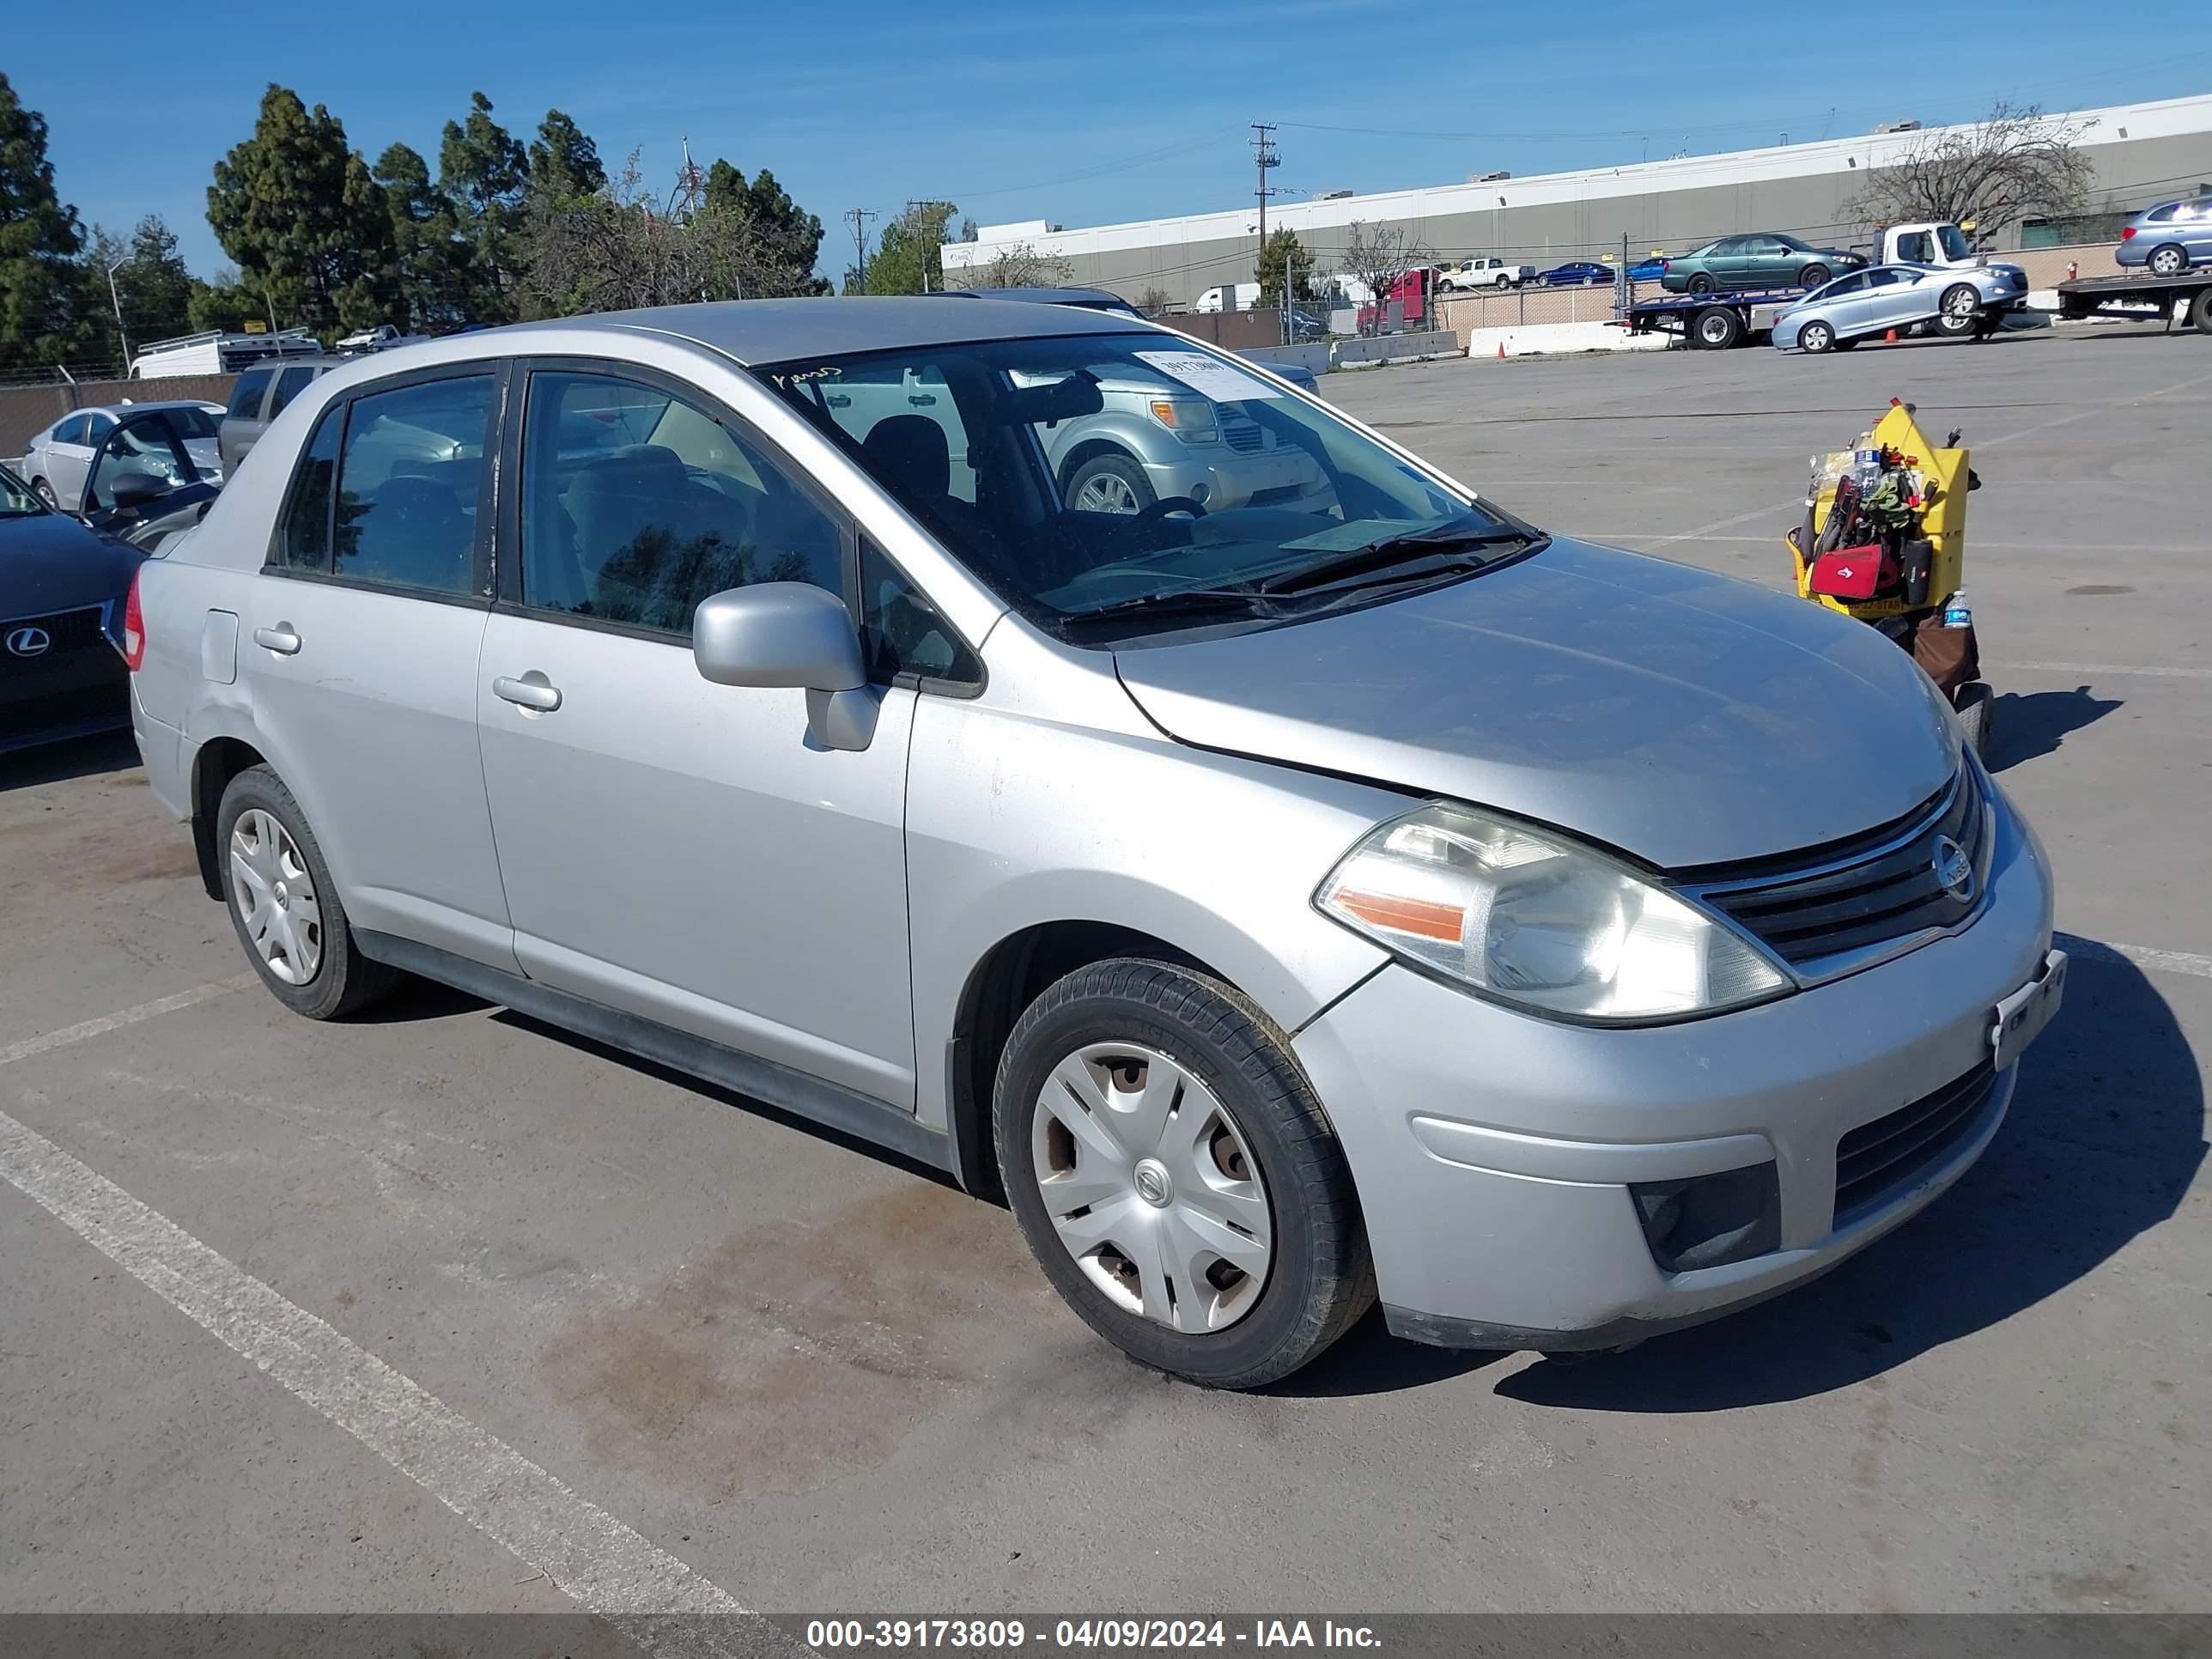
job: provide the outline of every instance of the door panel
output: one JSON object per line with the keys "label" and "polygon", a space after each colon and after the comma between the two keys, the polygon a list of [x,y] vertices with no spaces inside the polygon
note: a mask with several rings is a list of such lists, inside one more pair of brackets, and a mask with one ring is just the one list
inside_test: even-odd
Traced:
{"label": "door panel", "polygon": [[[872,744],[858,753],[823,750],[809,736],[804,691],[716,686],[700,678],[686,644],[501,611],[489,620],[477,693],[483,763],[522,970],[548,984],[831,1080],[910,1110],[915,1086],[903,847],[905,771],[915,693],[887,690]],[[494,680],[541,682],[558,694],[558,708],[541,712],[495,692]]]}

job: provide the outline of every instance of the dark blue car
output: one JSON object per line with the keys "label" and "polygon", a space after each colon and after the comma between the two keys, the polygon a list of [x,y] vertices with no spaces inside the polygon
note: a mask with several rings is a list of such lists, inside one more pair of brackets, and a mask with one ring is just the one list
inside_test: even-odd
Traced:
{"label": "dark blue car", "polygon": [[130,725],[128,678],[122,642],[124,612],[133,575],[145,556],[138,549],[96,532],[76,520],[46,507],[21,479],[0,467],[0,752],[118,729]]}
{"label": "dark blue car", "polygon": [[1610,284],[1614,281],[1615,271],[1613,266],[1595,261],[1580,260],[1567,262],[1539,273],[1536,280],[1540,285],[1557,286]]}

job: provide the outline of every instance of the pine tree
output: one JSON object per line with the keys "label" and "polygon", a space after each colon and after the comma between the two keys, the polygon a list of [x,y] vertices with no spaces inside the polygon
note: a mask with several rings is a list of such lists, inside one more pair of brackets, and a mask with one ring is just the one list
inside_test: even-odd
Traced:
{"label": "pine tree", "polygon": [[472,262],[478,271],[473,320],[488,324],[511,320],[515,313],[513,236],[520,219],[529,174],[528,157],[523,145],[493,118],[493,104],[483,92],[476,91],[465,122],[447,122],[442,133],[438,188],[453,206],[460,234],[471,246]]}
{"label": "pine tree", "polygon": [[554,108],[549,111],[528,150],[528,188],[533,195],[542,194],[556,202],[571,202],[595,194],[607,184],[605,171],[592,142],[564,112]]}
{"label": "pine tree", "polygon": [[106,307],[92,308],[87,268],[77,261],[85,238],[74,209],[59,201],[46,149],[47,126],[43,116],[23,106],[4,74],[0,74],[0,376],[20,375],[65,362],[84,362],[83,352],[100,349],[96,319]]}

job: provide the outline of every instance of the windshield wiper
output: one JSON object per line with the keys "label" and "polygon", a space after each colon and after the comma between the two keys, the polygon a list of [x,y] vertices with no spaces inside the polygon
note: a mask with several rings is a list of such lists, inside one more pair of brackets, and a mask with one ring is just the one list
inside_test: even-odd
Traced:
{"label": "windshield wiper", "polygon": [[[1549,538],[1539,531],[1506,526],[1488,526],[1478,529],[1443,526],[1382,538],[1321,562],[1272,575],[1256,584],[1257,591],[1268,596],[1306,592],[1373,574],[1384,573],[1420,555],[1461,553],[1471,549],[1508,547],[1517,551],[1540,545]],[[1502,554],[1489,557],[1451,562],[1478,569]],[[1433,574],[1426,567],[1418,574]]]}
{"label": "windshield wiper", "polygon": [[1279,613],[1265,595],[1252,587],[1194,586],[1137,595],[1085,611],[1065,614],[1062,626],[1073,626],[1140,617],[1165,618],[1183,616],[1207,616],[1235,611],[1270,617]]}

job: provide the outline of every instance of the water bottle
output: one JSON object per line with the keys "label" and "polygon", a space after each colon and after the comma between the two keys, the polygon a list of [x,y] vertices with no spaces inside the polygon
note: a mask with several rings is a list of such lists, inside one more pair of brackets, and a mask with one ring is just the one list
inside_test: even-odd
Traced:
{"label": "water bottle", "polygon": [[1972,628],[1972,617],[1964,586],[1952,593],[1945,602],[1942,610],[1942,626],[1948,629],[1961,629]]}
{"label": "water bottle", "polygon": [[1883,469],[1881,452],[1875,448],[1859,448],[1853,452],[1853,473],[1857,489],[1862,497],[1870,495],[1879,485]]}

